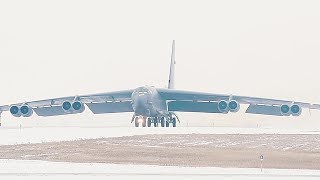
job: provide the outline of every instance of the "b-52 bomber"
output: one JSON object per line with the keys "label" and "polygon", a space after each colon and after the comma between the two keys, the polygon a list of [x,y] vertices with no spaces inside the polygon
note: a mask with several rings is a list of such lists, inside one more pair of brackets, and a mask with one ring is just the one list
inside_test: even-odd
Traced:
{"label": "b-52 bomber", "polygon": [[175,81],[174,77],[175,73],[175,41],[173,41],[172,48],[170,70],[169,79],[167,88],[156,88],[152,86],[144,86],[133,89],[87,95],[73,96],[55,98],[44,100],[26,102],[0,106],[0,117],[2,112],[9,111],[14,117],[30,117],[34,113],[40,116],[53,116],[82,113],[87,108],[94,114],[115,113],[132,112],[133,114],[131,121],[137,127],[155,126],[168,127],[172,124],[172,127],[176,127],[178,121],[180,122],[176,112],[220,113],[226,114],[238,112],[241,104],[249,105],[245,112],[253,114],[280,116],[298,116],[302,113],[302,108],[315,109],[320,109],[320,105],[308,103],[286,100],[282,100],[254,97],[220,94],[179,90],[174,89]]}

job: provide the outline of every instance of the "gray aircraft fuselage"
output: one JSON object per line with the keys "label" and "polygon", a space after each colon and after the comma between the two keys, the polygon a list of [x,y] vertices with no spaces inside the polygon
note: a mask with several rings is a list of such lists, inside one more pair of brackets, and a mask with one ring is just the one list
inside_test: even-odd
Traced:
{"label": "gray aircraft fuselage", "polygon": [[136,116],[153,117],[157,117],[161,115],[167,114],[167,108],[166,101],[162,99],[158,92],[157,92],[156,88],[152,87],[144,86],[145,87],[140,87],[134,90],[131,97],[132,101],[132,107]]}

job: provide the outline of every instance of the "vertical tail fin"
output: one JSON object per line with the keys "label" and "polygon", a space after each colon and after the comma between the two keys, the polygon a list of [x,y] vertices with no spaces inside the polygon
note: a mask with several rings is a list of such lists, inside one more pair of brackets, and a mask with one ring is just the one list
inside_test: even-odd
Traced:
{"label": "vertical tail fin", "polygon": [[174,83],[175,79],[174,77],[175,75],[175,63],[176,65],[175,56],[175,40],[173,40],[172,47],[171,61],[170,68],[169,80],[168,85],[168,89],[174,89],[175,81]]}

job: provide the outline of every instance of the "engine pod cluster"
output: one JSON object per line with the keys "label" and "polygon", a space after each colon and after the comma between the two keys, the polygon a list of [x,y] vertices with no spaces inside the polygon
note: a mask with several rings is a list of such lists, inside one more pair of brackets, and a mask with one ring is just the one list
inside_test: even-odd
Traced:
{"label": "engine pod cluster", "polygon": [[68,102],[70,101],[65,101],[64,103],[63,101],[62,108],[65,112],[74,113],[83,112],[85,108],[84,104],[82,102],[78,101]]}
{"label": "engine pod cluster", "polygon": [[228,101],[222,100],[218,102],[218,110],[222,113],[228,113],[229,111],[232,112],[238,112],[240,108],[240,104],[236,101],[234,100]]}
{"label": "engine pod cluster", "polygon": [[299,105],[295,104],[294,104],[290,106],[286,104],[284,104],[280,106],[280,111],[283,116],[288,116],[292,115],[293,116],[297,116],[301,115],[302,111],[301,107]]}
{"label": "engine pod cluster", "polygon": [[28,117],[32,116],[33,112],[33,111],[32,107],[29,106],[25,104],[20,106],[16,105],[12,105],[10,108],[10,113],[15,117],[19,117],[23,116],[24,117]]}

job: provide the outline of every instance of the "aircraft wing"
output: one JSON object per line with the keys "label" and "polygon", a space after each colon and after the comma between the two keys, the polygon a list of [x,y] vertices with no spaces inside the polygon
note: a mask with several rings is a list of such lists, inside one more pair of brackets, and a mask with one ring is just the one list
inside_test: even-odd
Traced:
{"label": "aircraft wing", "polygon": [[229,102],[233,100],[241,104],[248,104],[249,106],[245,113],[260,114],[271,115],[282,116],[282,113],[280,112],[280,108],[282,105],[286,105],[290,106],[294,104],[299,106],[301,108],[317,109],[320,110],[320,104],[315,104],[286,100],[282,100],[263,98],[252,97],[242,96],[237,96],[221,94],[205,93],[200,92],[184,91],[168,89],[157,89],[161,97],[167,101],[169,111],[194,112],[220,113],[222,113],[218,107],[218,102],[223,101]]}
{"label": "aircraft wing", "polygon": [[96,114],[103,113],[126,112],[132,112],[131,101],[131,97],[133,90],[126,90],[122,91],[119,91],[104,93],[87,95],[63,97],[50,99],[35,101],[26,102],[8,105],[0,106],[0,112],[9,111],[11,106],[19,106],[26,105],[33,109],[38,116],[51,116],[67,114],[75,114],[75,112],[65,112],[62,108],[62,104],[66,101],[72,102],[77,101],[81,102],[82,104],[86,104],[92,112]]}

